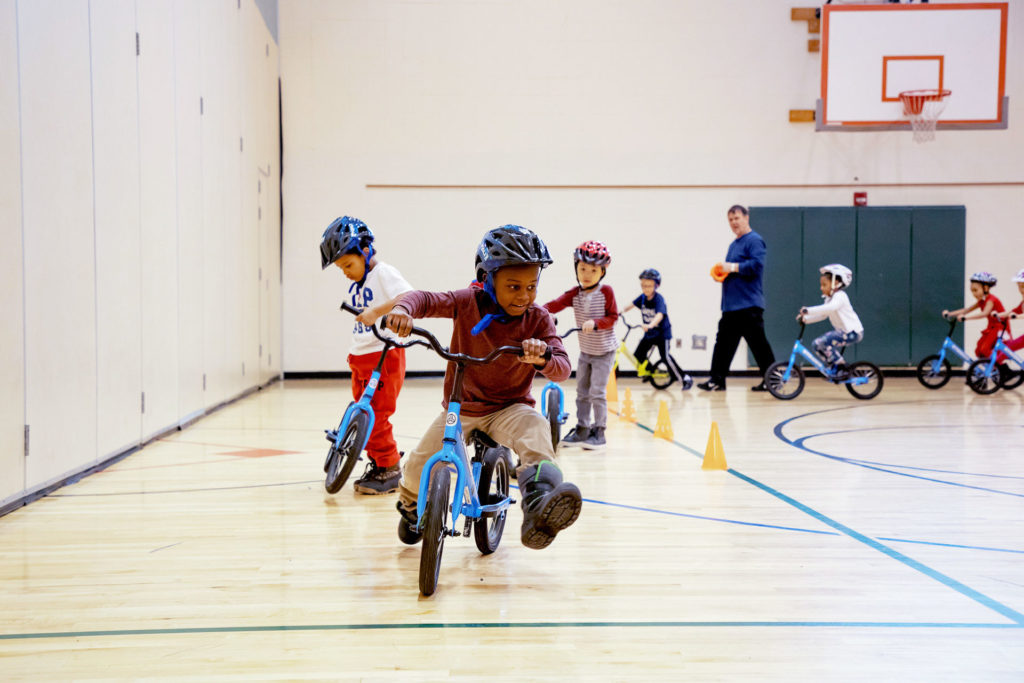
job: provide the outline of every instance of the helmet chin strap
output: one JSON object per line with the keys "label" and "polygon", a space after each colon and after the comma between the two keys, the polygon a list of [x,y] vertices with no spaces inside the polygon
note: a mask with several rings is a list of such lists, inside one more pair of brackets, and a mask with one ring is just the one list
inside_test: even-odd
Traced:
{"label": "helmet chin strap", "polygon": [[[481,319],[471,330],[471,335],[475,336],[487,328],[493,321],[506,322],[511,318],[503,310],[499,313],[487,313]],[[500,307],[496,297],[496,293],[493,280],[493,274],[488,272],[484,281],[483,289],[490,297],[494,304]]]}
{"label": "helmet chin strap", "polygon": [[368,251],[364,255],[364,271],[363,276],[357,283],[360,288],[363,286],[371,269],[370,265],[370,261],[375,254],[375,249],[371,243],[368,247]]}

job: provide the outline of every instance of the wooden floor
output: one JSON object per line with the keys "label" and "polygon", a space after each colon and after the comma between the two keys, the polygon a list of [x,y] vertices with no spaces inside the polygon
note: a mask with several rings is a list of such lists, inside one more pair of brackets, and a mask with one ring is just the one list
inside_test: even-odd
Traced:
{"label": "wooden floor", "polygon": [[[0,680],[485,680],[1011,681],[1024,679],[1024,390],[977,397],[958,378],[939,391],[927,391],[911,378],[890,378],[878,399],[861,402],[819,379],[810,378],[804,394],[789,403],[747,390],[753,380],[733,379],[726,393],[661,392],[630,382],[639,423],[610,418],[605,451],[562,450],[561,465],[586,499],[580,520],[544,551],[528,550],[518,543],[519,510],[512,512],[500,550],[484,558],[469,538],[448,539],[437,594],[423,599],[417,590],[418,548],[397,541],[394,496],[327,495],[322,486],[323,428],[334,426],[349,396],[343,381],[285,381],[240,401],[76,484],[0,519]],[[439,379],[407,381],[395,421],[401,448],[410,449],[439,407]],[[719,426],[730,471],[701,471],[701,461],[713,419]],[[675,441],[652,437],[661,399],[669,405]]]}

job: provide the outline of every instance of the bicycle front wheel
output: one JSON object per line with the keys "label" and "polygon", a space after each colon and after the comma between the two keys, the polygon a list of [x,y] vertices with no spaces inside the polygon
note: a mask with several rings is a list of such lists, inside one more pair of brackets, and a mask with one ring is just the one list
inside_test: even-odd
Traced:
{"label": "bicycle front wheel", "polygon": [[970,388],[977,393],[983,395],[993,394],[1000,388],[1002,377],[997,365],[990,365],[989,359],[983,358],[971,363],[967,371],[967,383]]}
{"label": "bicycle front wheel", "polygon": [[435,464],[430,476],[430,482],[424,516],[425,518],[419,572],[420,591],[425,596],[431,596],[436,590],[445,539],[447,532],[446,526],[449,513],[450,473],[446,463],[440,462]]}
{"label": "bicycle front wheel", "polygon": [[[478,493],[481,504],[485,505],[498,503],[509,496],[510,480],[508,460],[502,448],[489,448],[484,456],[478,487]],[[508,508],[495,512],[486,513],[474,521],[474,538],[479,551],[485,555],[493,553],[499,545],[505,524]]]}
{"label": "bicycle front wheel", "polygon": [[939,389],[947,384],[951,376],[951,368],[949,363],[944,359],[940,360],[939,355],[933,354],[925,358],[918,364],[916,372],[919,382],[924,386],[930,389]]}
{"label": "bicycle front wheel", "polygon": [[669,387],[675,380],[666,361],[663,358],[650,367],[650,382],[656,389],[663,390]]}
{"label": "bicycle front wheel", "polygon": [[368,422],[368,416],[362,412],[356,412],[346,427],[339,447],[332,446],[329,453],[325,481],[325,488],[327,492],[332,494],[337,492],[344,486],[358,459],[367,438]]}
{"label": "bicycle front wheel", "polygon": [[803,391],[805,384],[805,377],[801,368],[794,364],[789,370],[788,381],[785,377],[789,365],[789,361],[779,361],[772,364],[765,373],[764,380],[765,386],[774,397],[781,400],[791,400],[795,398]]}
{"label": "bicycle front wheel", "polygon": [[845,385],[850,394],[859,399],[866,400],[871,399],[878,395],[883,388],[884,378],[879,368],[870,362],[858,361],[849,366],[850,378]]}

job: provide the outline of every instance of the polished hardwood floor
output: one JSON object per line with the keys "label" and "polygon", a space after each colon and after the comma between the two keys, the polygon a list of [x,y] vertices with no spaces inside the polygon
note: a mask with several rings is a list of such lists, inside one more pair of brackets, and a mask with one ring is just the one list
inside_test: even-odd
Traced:
{"label": "polished hardwood floor", "polygon": [[[331,496],[323,488],[324,428],[333,427],[350,396],[345,381],[284,381],[239,401],[97,473],[0,519],[0,680],[479,680],[1022,681],[1024,669],[1024,390],[977,397],[958,378],[939,391],[924,390],[913,378],[889,378],[880,397],[862,402],[814,377],[801,397],[787,402],[747,391],[753,380],[731,379],[728,392],[656,391],[633,381],[619,381],[635,399],[637,423],[611,416],[604,450],[561,449],[560,464],[586,497],[580,520],[541,552],[518,543],[519,510],[512,511],[499,551],[483,557],[469,538],[448,539],[437,594],[423,598],[416,587],[420,546],[404,547],[396,538],[395,496],[361,496],[350,485]],[[395,420],[401,448],[410,449],[439,408],[440,380],[407,380]],[[701,470],[712,420],[718,423],[729,471]],[[652,435],[662,399],[668,408],[675,437],[670,441]],[[574,384],[565,383],[571,412]]]}

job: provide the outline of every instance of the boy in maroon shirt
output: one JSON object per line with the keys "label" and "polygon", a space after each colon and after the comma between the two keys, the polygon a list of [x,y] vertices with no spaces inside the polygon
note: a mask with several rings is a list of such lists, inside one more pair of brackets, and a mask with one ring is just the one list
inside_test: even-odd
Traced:
{"label": "boy in maroon shirt", "polygon": [[[538,550],[549,545],[557,533],[576,522],[583,502],[577,486],[565,481],[555,463],[547,419],[535,410],[530,390],[536,372],[558,383],[570,377],[571,365],[549,313],[534,303],[541,269],[553,262],[545,245],[532,231],[511,224],[489,231],[479,246],[476,258],[477,278],[484,286],[447,292],[414,291],[402,295],[387,317],[388,327],[402,336],[409,335],[415,318],[442,317],[454,319],[450,351],[483,358],[494,348],[505,345],[522,345],[524,356],[500,356],[489,365],[468,365],[464,372],[461,417],[465,434],[477,428],[516,452],[522,463],[518,471],[524,516],[521,532],[522,544]],[[416,528],[416,504],[423,465],[429,457],[441,449],[447,405],[453,382],[453,369],[450,364],[445,375],[443,410],[427,430],[418,445],[406,456],[397,507],[400,513],[399,538],[408,545],[418,542],[422,535]],[[551,359],[542,358],[550,347]]]}

